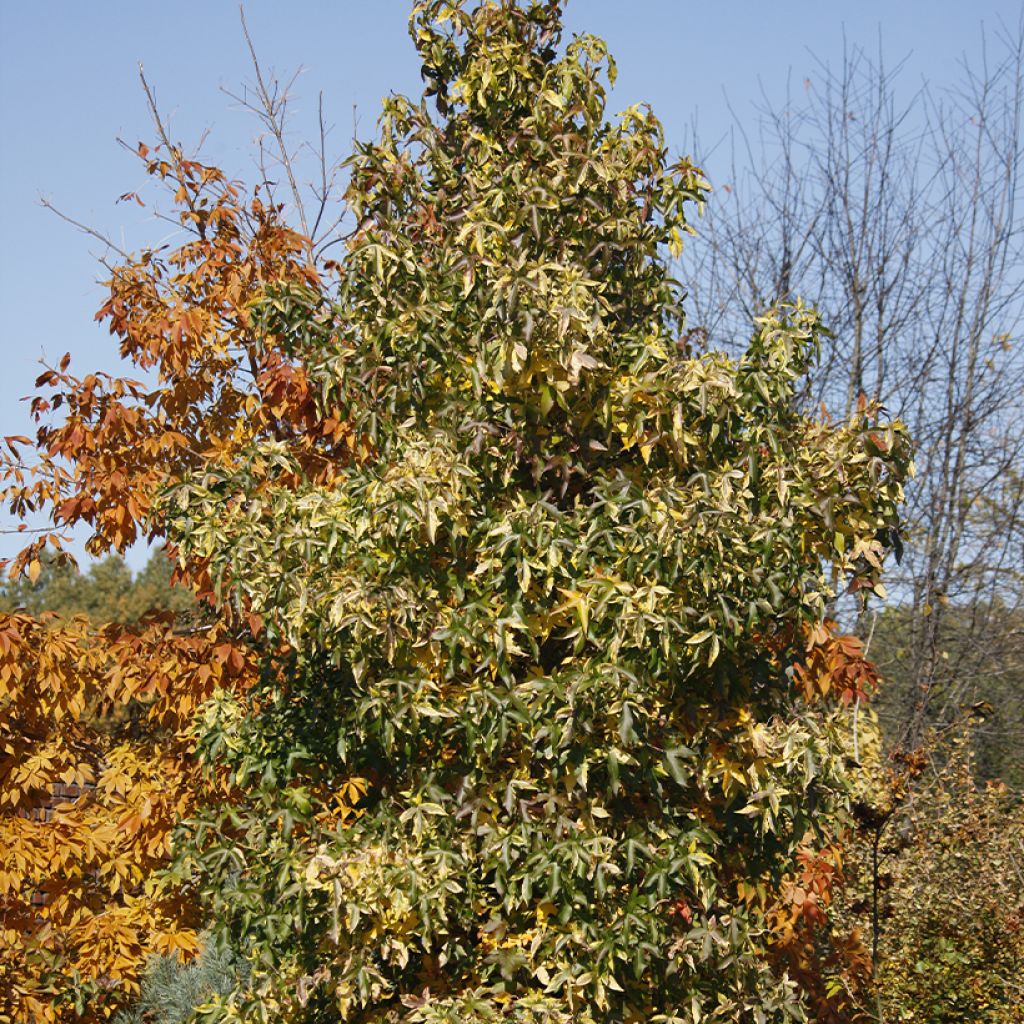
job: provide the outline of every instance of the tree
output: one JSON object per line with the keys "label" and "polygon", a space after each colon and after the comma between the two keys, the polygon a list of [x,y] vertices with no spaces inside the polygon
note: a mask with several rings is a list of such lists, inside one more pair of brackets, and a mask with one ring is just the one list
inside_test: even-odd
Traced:
{"label": "tree", "polygon": [[782,1020],[799,1015],[802,998],[786,955],[795,920],[822,920],[830,818],[843,803],[843,770],[826,701],[852,698],[872,676],[856,640],[837,637],[825,620],[832,571],[862,593],[878,587],[882,560],[894,542],[909,447],[904,431],[864,402],[839,426],[800,414],[795,401],[822,334],[815,314],[796,302],[763,315],[741,357],[692,351],[668,264],[706,190],[691,164],[668,165],[659,122],[643,107],[606,122],[604,74],[615,76],[603,43],[585,35],[560,48],[561,3],[417,3],[410,23],[428,85],[423,100],[387,99],[378,140],[356,148],[347,199],[358,227],[339,258],[333,302],[288,282],[270,282],[252,307],[255,331],[300,367],[312,395],[351,431],[350,457],[316,480],[279,439],[250,437],[226,459],[167,483],[154,506],[185,570],[202,563],[219,607],[261,620],[261,642],[287,653],[253,690],[207,704],[200,728],[200,756],[241,781],[241,799],[207,809],[182,830],[173,877],[200,890],[214,935],[250,966],[249,982],[200,1011],[207,1021],[289,1017],[354,1021]]}
{"label": "tree", "polygon": [[[41,375],[32,408],[39,426],[35,438],[8,437],[0,471],[0,495],[17,518],[40,513],[50,521],[9,567],[23,576],[7,592],[42,614],[41,600],[61,599],[60,615],[0,614],[0,837],[6,857],[0,882],[0,1022],[103,1021],[139,993],[139,980],[150,954],[196,952],[197,909],[190,889],[158,880],[158,869],[167,864],[172,831],[202,796],[222,800],[232,781],[215,770],[204,774],[194,754],[193,718],[209,698],[250,685],[257,668],[250,642],[258,620],[232,623],[206,600],[184,618],[151,618],[122,627],[66,616],[83,610],[107,618],[135,619],[136,609],[109,602],[109,577],[128,583],[122,561],[110,558],[81,578],[70,571],[65,547],[69,530],[82,523],[92,531],[86,546],[93,555],[124,551],[137,540],[160,541],[165,529],[152,504],[161,487],[192,469],[227,459],[253,435],[274,437],[312,480],[328,475],[345,430],[337,422],[317,417],[302,374],[268,341],[249,332],[249,305],[270,280],[314,289],[318,279],[304,239],[281,224],[278,209],[192,159],[163,136],[158,150],[139,145],[147,174],[167,188],[187,240],[111,265],[110,297],[98,316],[108,321],[127,361],[151,372],[152,384],[98,374],[72,375],[67,357]],[[193,595],[206,596],[210,584],[200,559],[176,576]],[[136,583],[139,598],[162,586],[160,561]]]}
{"label": "tree", "polygon": [[34,582],[24,577],[0,583],[0,610],[8,612],[23,610],[38,618],[44,612],[53,612],[65,618],[84,614],[97,624],[136,622],[149,612],[170,611],[181,614],[193,606],[193,596],[186,588],[172,584],[172,564],[164,551],[155,551],[143,570],[134,577],[122,558],[113,554],[91,565],[87,573],[80,573],[72,565],[48,559]]}
{"label": "tree", "polygon": [[[928,86],[903,93],[900,71],[856,48],[847,49],[840,67],[820,66],[784,104],[763,103],[753,132],[737,126],[739,143],[732,167],[718,176],[725,185],[685,263],[695,315],[712,344],[730,344],[739,323],[778,300],[800,293],[817,307],[830,328],[819,367],[804,394],[808,409],[824,402],[834,416],[845,417],[863,393],[903,419],[915,440],[917,478],[908,490],[904,558],[891,592],[899,610],[899,642],[891,645],[880,631],[874,650],[890,679],[879,700],[888,740],[913,749],[933,725],[954,721],[964,706],[988,699],[996,711],[989,728],[975,735],[991,764],[1022,743],[1019,690],[999,682],[1003,664],[1021,659],[1021,632],[1006,625],[1021,613],[1021,555],[1024,352],[1018,340],[1024,314],[1024,285],[1019,274],[1024,227],[1021,217],[1021,112],[1024,101],[1024,25],[986,41],[981,62],[963,64],[959,86],[946,94]],[[872,629],[869,617],[859,622],[862,637]]]}

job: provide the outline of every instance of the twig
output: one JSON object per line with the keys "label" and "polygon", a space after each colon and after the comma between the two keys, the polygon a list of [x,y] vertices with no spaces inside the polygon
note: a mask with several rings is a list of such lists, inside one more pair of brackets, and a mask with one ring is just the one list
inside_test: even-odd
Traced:
{"label": "twig", "polygon": [[[279,92],[275,81],[273,91],[267,86],[246,20],[244,4],[240,4],[239,13],[244,38],[250,54],[256,78],[256,92],[263,109],[259,116],[273,136],[277,144],[281,164],[286,174],[304,236],[310,239],[304,202],[294,173],[292,157],[288,150],[284,135],[284,111],[287,105],[289,90],[302,69],[298,70],[286,87]],[[249,109],[255,109],[252,104],[242,101]]]}
{"label": "twig", "polygon": [[98,240],[127,260],[131,255],[111,240],[105,235],[93,228],[76,220],[63,212],[45,197],[41,196],[39,201],[42,206],[82,232]]}
{"label": "twig", "polygon": [[[855,762],[860,763],[859,748],[859,714],[861,703],[861,699],[858,694],[855,703],[853,718],[853,753]],[[868,637],[864,646],[864,658],[867,659],[870,649],[877,621],[877,611],[874,611]]]}

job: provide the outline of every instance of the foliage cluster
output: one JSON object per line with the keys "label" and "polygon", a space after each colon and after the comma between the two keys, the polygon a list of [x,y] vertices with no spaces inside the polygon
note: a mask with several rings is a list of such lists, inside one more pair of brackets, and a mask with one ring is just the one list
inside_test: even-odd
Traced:
{"label": "foliage cluster", "polygon": [[0,615],[0,847],[5,852],[0,879],[0,1021],[101,1021],[128,996],[138,992],[138,978],[150,953],[193,953],[198,949],[188,894],[157,883],[153,872],[168,861],[172,831],[200,798],[219,799],[227,792],[225,778],[201,777],[189,728],[193,713],[213,692],[247,685],[254,671],[251,659],[214,628],[192,636],[177,635],[166,622],[152,622],[137,630],[91,625],[82,617],[60,624],[7,614]]}

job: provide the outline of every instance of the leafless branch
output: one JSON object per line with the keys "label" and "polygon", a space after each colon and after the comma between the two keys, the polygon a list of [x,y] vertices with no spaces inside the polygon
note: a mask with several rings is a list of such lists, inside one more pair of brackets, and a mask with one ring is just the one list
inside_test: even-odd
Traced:
{"label": "leafless branch", "polygon": [[244,96],[228,93],[247,109],[254,112],[275,141],[277,160],[288,181],[295,210],[304,236],[309,240],[310,234],[306,208],[295,172],[293,155],[287,143],[285,129],[291,88],[303,69],[298,69],[288,83],[282,88],[276,79],[264,75],[246,19],[244,5],[240,4],[239,13],[242,30],[252,63],[255,76],[255,103]]}
{"label": "leafless branch", "polygon": [[[57,207],[46,197],[40,197],[40,205],[55,214],[61,219],[83,233],[100,241],[107,249],[115,252],[123,258],[127,259],[130,255],[103,233],[73,218],[62,211]],[[103,260],[105,267],[107,263]]]}

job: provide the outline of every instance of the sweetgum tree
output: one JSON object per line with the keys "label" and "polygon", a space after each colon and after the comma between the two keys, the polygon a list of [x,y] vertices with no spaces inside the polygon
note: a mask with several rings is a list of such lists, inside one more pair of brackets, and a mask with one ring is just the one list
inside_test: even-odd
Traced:
{"label": "sweetgum tree", "polygon": [[180,834],[175,880],[200,892],[215,934],[246,961],[246,981],[202,1011],[210,1020],[469,1021],[773,1021],[800,1017],[806,1002],[796,934],[822,921],[828,898],[830,822],[845,797],[840,753],[826,711],[830,697],[851,697],[872,677],[855,641],[834,636],[825,612],[838,584],[873,591],[895,531],[910,447],[902,431],[863,403],[847,424],[822,423],[798,413],[794,399],[822,333],[815,314],[797,303],[764,314],[739,360],[692,346],[669,266],[707,189],[694,166],[668,163],[660,122],[644,107],[607,119],[605,89],[615,70],[602,42],[587,35],[562,45],[560,1],[429,2],[416,4],[410,24],[428,86],[421,100],[386,99],[377,141],[357,147],[347,198],[359,226],[338,261],[336,294],[292,279],[268,282],[250,311],[253,334],[300,371],[320,415],[349,438],[325,474],[277,433],[236,434],[230,459],[209,460],[166,484],[153,508],[187,572],[203,571],[222,613],[250,623],[267,659],[262,684],[208,702],[197,727],[200,757],[235,780],[237,797],[194,818]]}

